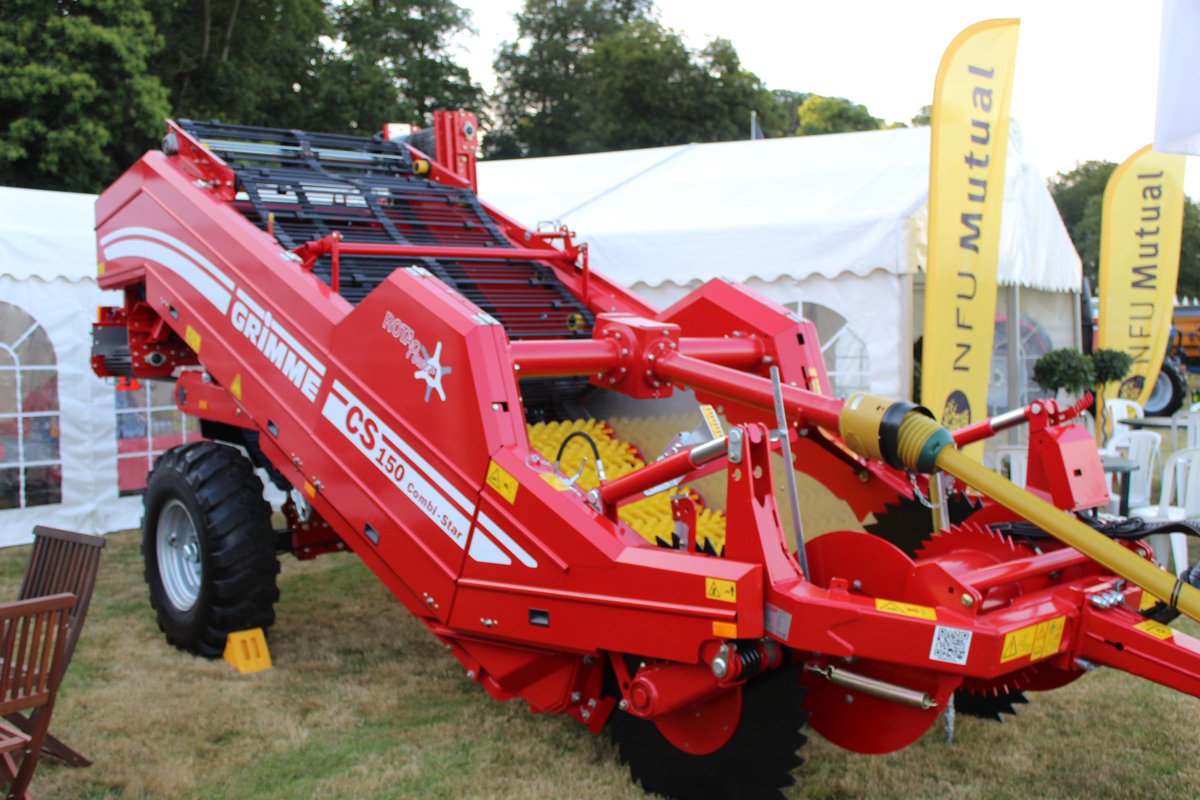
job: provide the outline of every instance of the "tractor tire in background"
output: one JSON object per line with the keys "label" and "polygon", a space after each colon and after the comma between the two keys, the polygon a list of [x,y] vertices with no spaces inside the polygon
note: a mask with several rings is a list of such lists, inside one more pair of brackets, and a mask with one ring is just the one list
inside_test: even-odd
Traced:
{"label": "tractor tire in background", "polygon": [[1186,373],[1176,361],[1168,359],[1164,361],[1150,395],[1145,404],[1144,411],[1147,416],[1171,416],[1182,407],[1188,395],[1188,382]]}
{"label": "tractor tire in background", "polygon": [[229,633],[257,627],[267,629],[274,621],[273,606],[279,596],[276,579],[279,570],[269,504],[262,498],[263,486],[249,462],[237,449],[213,442],[205,441],[178,446],[161,454],[149,476],[144,501],[142,552],[152,608],[169,643],[181,649],[210,659],[222,656]]}

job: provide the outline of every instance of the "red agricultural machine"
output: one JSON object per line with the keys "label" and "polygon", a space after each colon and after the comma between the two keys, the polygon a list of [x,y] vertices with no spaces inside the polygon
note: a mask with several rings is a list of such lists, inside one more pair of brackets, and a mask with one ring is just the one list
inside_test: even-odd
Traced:
{"label": "red agricultural machine", "polygon": [[[92,357],[97,374],[174,381],[178,407],[201,420],[205,440],[169,450],[156,463],[145,494],[144,555],[153,606],[170,643],[203,656],[219,656],[230,632],[273,623],[279,551],[303,558],[350,548],[463,664],[467,676],[498,699],[521,698],[535,711],[569,714],[595,733],[607,727],[643,787],[674,797],[777,796],[797,764],[805,723],[841,747],[877,754],[909,745],[949,709],[996,717],[1028,691],[1059,687],[1104,664],[1200,696],[1200,642],[1165,625],[1178,610],[1200,618],[1200,592],[1153,563],[1142,524],[1096,516],[1109,495],[1094,445],[1069,410],[1044,401],[951,433],[915,405],[864,394],[834,398],[811,323],[728,282],[709,282],[667,309],[655,309],[588,268],[587,249],[566,231],[530,231],[478,200],[474,190],[474,117],[439,112],[431,145],[183,121],[98,199],[100,285],[124,291],[124,306],[101,310]],[[1023,421],[1032,426],[1029,493],[961,455],[957,447]],[[801,532],[802,507],[814,493],[854,515],[858,529]],[[288,492],[286,531],[274,531],[255,466]]]}

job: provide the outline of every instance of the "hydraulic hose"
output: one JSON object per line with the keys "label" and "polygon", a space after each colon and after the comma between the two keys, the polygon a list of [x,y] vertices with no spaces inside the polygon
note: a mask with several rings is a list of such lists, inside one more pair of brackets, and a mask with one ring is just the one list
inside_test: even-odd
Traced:
{"label": "hydraulic hose", "polygon": [[953,436],[933,419],[927,410],[913,405],[859,392],[847,399],[839,419],[839,428],[846,443],[860,455],[883,460],[895,467],[912,471],[931,472],[937,468],[955,477],[1041,528],[1059,540],[1178,609],[1192,619],[1200,621],[1200,591],[1079,521],[1070,514],[1024,490],[960,452],[954,445]]}

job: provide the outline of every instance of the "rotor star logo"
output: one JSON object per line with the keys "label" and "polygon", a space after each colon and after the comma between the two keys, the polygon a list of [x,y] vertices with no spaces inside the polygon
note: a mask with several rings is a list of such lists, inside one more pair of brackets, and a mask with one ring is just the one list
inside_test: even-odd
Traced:
{"label": "rotor star logo", "polygon": [[453,371],[451,367],[441,363],[442,351],[442,342],[438,341],[432,357],[424,344],[415,334],[413,328],[391,312],[386,311],[381,327],[405,347],[405,357],[417,370],[412,374],[415,379],[424,380],[426,384],[425,401],[428,402],[432,393],[436,391],[440,399],[445,401],[446,397],[441,378]]}
{"label": "rotor star logo", "polygon": [[428,402],[432,392],[436,391],[440,399],[444,402],[446,398],[442,384],[442,377],[452,372],[452,367],[440,363],[442,344],[439,340],[431,357],[422,345],[423,362],[425,364],[414,373],[414,378],[424,380],[426,384],[425,401]]}

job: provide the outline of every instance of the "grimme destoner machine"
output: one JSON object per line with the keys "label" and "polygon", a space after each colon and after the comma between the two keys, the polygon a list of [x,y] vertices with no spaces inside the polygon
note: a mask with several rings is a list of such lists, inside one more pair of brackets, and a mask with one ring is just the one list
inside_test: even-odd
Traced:
{"label": "grimme destoner machine", "polygon": [[[102,309],[94,334],[93,368],[100,375],[174,381],[178,408],[201,419],[204,439],[164,452],[147,480],[143,548],[152,604],[170,643],[203,656],[221,655],[229,633],[273,623],[279,551],[303,558],[349,548],[455,654],[468,677],[498,699],[521,698],[535,711],[569,714],[597,734],[606,727],[642,787],[673,797],[774,797],[791,781],[806,723],[836,745],[871,754],[910,745],[949,709],[998,718],[1028,691],[1060,687],[1103,664],[1200,696],[1200,642],[1167,625],[1180,612],[1200,618],[1195,567],[1178,577],[1154,564],[1145,524],[1094,513],[1110,496],[1094,444],[1072,409],[1044,401],[950,432],[919,406],[862,393],[835,398],[812,323],[736,285],[714,280],[660,311],[589,269],[587,249],[566,230],[527,230],[475,196],[474,116],[444,111],[423,139],[360,138],[189,121],[171,122],[161,150],[148,153],[99,197],[97,208],[100,286],[124,292],[124,306]],[[958,450],[1017,423],[1030,425],[1029,491],[1018,488]],[[815,491],[859,520],[855,530],[802,532],[802,506]],[[274,530],[259,473],[288,493],[285,531]]]}

